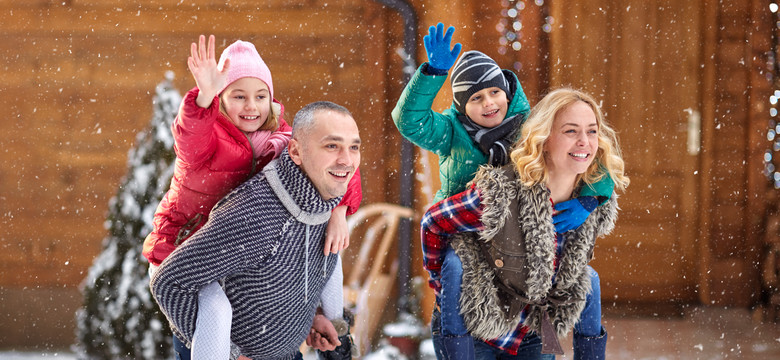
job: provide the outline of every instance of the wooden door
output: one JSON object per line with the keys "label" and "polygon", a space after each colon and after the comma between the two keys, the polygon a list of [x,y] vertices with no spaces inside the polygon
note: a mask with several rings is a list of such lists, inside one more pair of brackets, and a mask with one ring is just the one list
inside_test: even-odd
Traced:
{"label": "wooden door", "polygon": [[697,222],[698,144],[697,116],[700,112],[701,53],[703,4],[693,1],[590,0],[574,2],[555,1],[549,6],[554,28],[550,34],[550,87],[569,85],[584,89],[602,101],[607,120],[618,132],[631,185],[619,201],[621,209],[616,230],[609,237],[598,240],[593,266],[601,276],[602,299],[605,303],[634,304],[676,304],[696,302],[700,263],[697,258]]}

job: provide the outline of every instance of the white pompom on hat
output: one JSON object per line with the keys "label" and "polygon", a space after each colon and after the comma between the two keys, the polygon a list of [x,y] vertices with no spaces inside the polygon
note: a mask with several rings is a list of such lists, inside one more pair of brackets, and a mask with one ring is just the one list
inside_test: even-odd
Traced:
{"label": "white pompom on hat", "polygon": [[237,80],[246,77],[253,77],[261,80],[268,86],[271,97],[273,100],[273,84],[270,70],[260,56],[255,47],[252,43],[240,40],[237,40],[226,48],[221,54],[218,65],[218,69],[223,69],[224,65],[226,59],[230,59],[230,64],[228,69],[226,85],[217,93],[221,94],[225,88]]}

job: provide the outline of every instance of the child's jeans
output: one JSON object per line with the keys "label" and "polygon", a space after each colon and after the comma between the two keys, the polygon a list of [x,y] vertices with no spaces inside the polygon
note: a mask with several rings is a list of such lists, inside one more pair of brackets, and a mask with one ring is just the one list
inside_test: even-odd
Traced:
{"label": "child's jeans", "polygon": [[175,360],[191,360],[191,352],[189,348],[187,348],[185,344],[174,335],[173,334],[173,338],[174,356]]}
{"label": "child's jeans", "polygon": [[586,266],[590,276],[592,290],[587,296],[585,306],[580,316],[580,318],[574,327],[574,331],[583,336],[590,337],[596,337],[601,335],[602,331],[601,319],[602,315],[601,310],[601,304],[600,281],[598,274],[590,265]]}
{"label": "child's jeans", "polygon": [[463,271],[461,262],[458,256],[452,247],[447,247],[442,265],[440,282],[442,287],[440,293],[441,321],[441,334],[444,336],[459,336],[468,334],[464,321],[460,313],[459,303]]}

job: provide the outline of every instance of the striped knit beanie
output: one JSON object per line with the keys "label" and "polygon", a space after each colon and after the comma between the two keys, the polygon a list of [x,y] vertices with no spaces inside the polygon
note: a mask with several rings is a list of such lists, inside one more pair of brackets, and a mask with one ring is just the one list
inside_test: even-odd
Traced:
{"label": "striped knit beanie", "polygon": [[226,59],[230,59],[230,65],[228,71],[226,85],[217,93],[221,94],[225,88],[237,80],[246,77],[252,77],[257,78],[264,82],[268,87],[272,100],[273,98],[273,84],[270,70],[261,57],[253,44],[242,40],[237,40],[225,49],[220,56],[218,68],[222,69]]}
{"label": "striped knit beanie", "polygon": [[508,98],[512,95],[509,92],[509,85],[501,69],[495,61],[486,55],[478,51],[467,51],[462,54],[452,71],[451,78],[453,96],[456,108],[460,113],[465,114],[465,106],[469,98],[475,93],[483,89],[493,87],[498,87],[506,93]]}

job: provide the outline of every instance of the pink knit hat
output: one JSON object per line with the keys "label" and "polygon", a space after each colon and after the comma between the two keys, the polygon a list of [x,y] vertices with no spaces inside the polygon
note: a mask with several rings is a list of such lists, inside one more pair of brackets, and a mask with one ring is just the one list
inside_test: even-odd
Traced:
{"label": "pink knit hat", "polygon": [[272,100],[273,98],[273,84],[270,70],[260,56],[253,44],[245,41],[237,40],[223,51],[219,60],[218,68],[222,69],[226,59],[230,59],[230,63],[227,75],[226,85],[219,92],[220,95],[225,88],[237,80],[246,77],[252,77],[260,79],[268,86]]}

